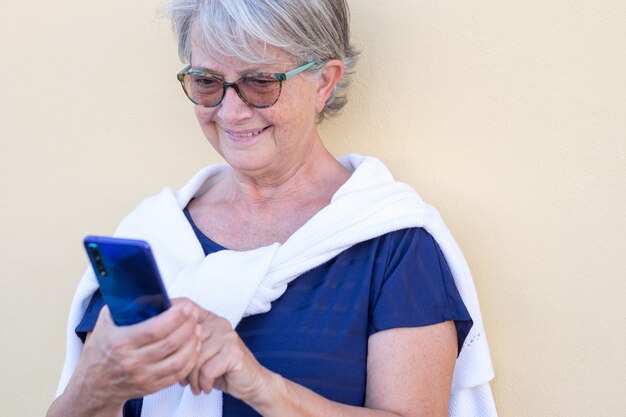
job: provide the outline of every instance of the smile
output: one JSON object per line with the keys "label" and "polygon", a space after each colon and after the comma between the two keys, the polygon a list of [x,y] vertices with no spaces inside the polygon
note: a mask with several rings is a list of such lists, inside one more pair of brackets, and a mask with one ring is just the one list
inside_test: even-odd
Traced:
{"label": "smile", "polygon": [[233,131],[225,129],[224,128],[224,132],[234,140],[241,140],[250,139],[255,137],[259,135],[266,130],[269,126],[263,128],[254,130],[237,131]]}

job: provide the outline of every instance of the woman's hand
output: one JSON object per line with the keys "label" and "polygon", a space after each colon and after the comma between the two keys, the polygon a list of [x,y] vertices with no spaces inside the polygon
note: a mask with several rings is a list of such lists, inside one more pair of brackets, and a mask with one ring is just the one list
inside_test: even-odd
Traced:
{"label": "woman's hand", "polygon": [[200,318],[202,346],[196,367],[192,371],[186,381],[196,395],[202,392],[209,393],[214,387],[246,402],[252,401],[260,395],[272,373],[260,365],[227,320],[208,311],[202,310]]}
{"label": "woman's hand", "polygon": [[182,380],[191,372],[197,362],[200,345],[200,327],[197,323],[200,316],[200,309],[189,300],[173,300],[173,306],[161,314],[145,321],[131,326],[116,326],[113,322],[107,306],[102,309],[94,330],[87,339],[80,359],[70,385],[74,387],[80,387],[80,398],[88,398],[94,407],[121,407],[126,400],[143,396],[157,391]]}

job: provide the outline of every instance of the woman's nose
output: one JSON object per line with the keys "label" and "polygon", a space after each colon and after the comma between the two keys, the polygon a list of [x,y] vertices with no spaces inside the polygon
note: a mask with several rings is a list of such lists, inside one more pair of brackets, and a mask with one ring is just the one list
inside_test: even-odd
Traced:
{"label": "woman's nose", "polygon": [[226,89],[224,97],[219,106],[218,112],[221,118],[227,121],[234,121],[244,119],[252,116],[253,112],[253,109],[242,101],[233,87]]}

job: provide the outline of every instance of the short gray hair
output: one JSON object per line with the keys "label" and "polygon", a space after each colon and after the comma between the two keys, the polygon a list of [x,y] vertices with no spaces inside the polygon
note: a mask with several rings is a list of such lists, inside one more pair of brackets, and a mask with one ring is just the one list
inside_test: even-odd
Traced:
{"label": "short gray hair", "polygon": [[345,0],[171,0],[165,7],[165,11],[171,19],[174,30],[178,38],[179,55],[182,61],[188,63],[191,58],[191,34],[193,30],[199,30],[206,45],[222,55],[235,57],[243,61],[254,63],[266,63],[268,59],[259,46],[268,45],[284,51],[300,64],[315,61],[319,64],[314,66],[310,70],[321,69],[324,63],[331,59],[338,59],[343,62],[345,69],[344,75],[327,101],[324,110],[318,116],[318,122],[326,116],[335,115],[347,103],[347,90],[358,54],[350,42],[349,19],[349,10]]}

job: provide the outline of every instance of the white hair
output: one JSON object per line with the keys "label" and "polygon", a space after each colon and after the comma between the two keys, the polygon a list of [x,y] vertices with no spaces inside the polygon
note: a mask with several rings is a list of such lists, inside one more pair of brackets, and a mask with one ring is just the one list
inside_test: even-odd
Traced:
{"label": "white hair", "polygon": [[188,63],[191,58],[191,35],[193,31],[199,31],[206,46],[217,53],[253,63],[267,63],[272,60],[265,55],[265,46],[275,47],[287,53],[300,65],[312,61],[318,62],[309,71],[320,70],[329,59],[338,59],[343,62],[345,70],[344,75],[327,101],[324,109],[318,117],[319,122],[326,116],[334,115],[346,104],[348,87],[358,54],[350,43],[349,20],[349,11],[345,0],[171,0],[165,8],[166,13],[170,16],[174,30],[178,38],[179,55],[182,61]]}

